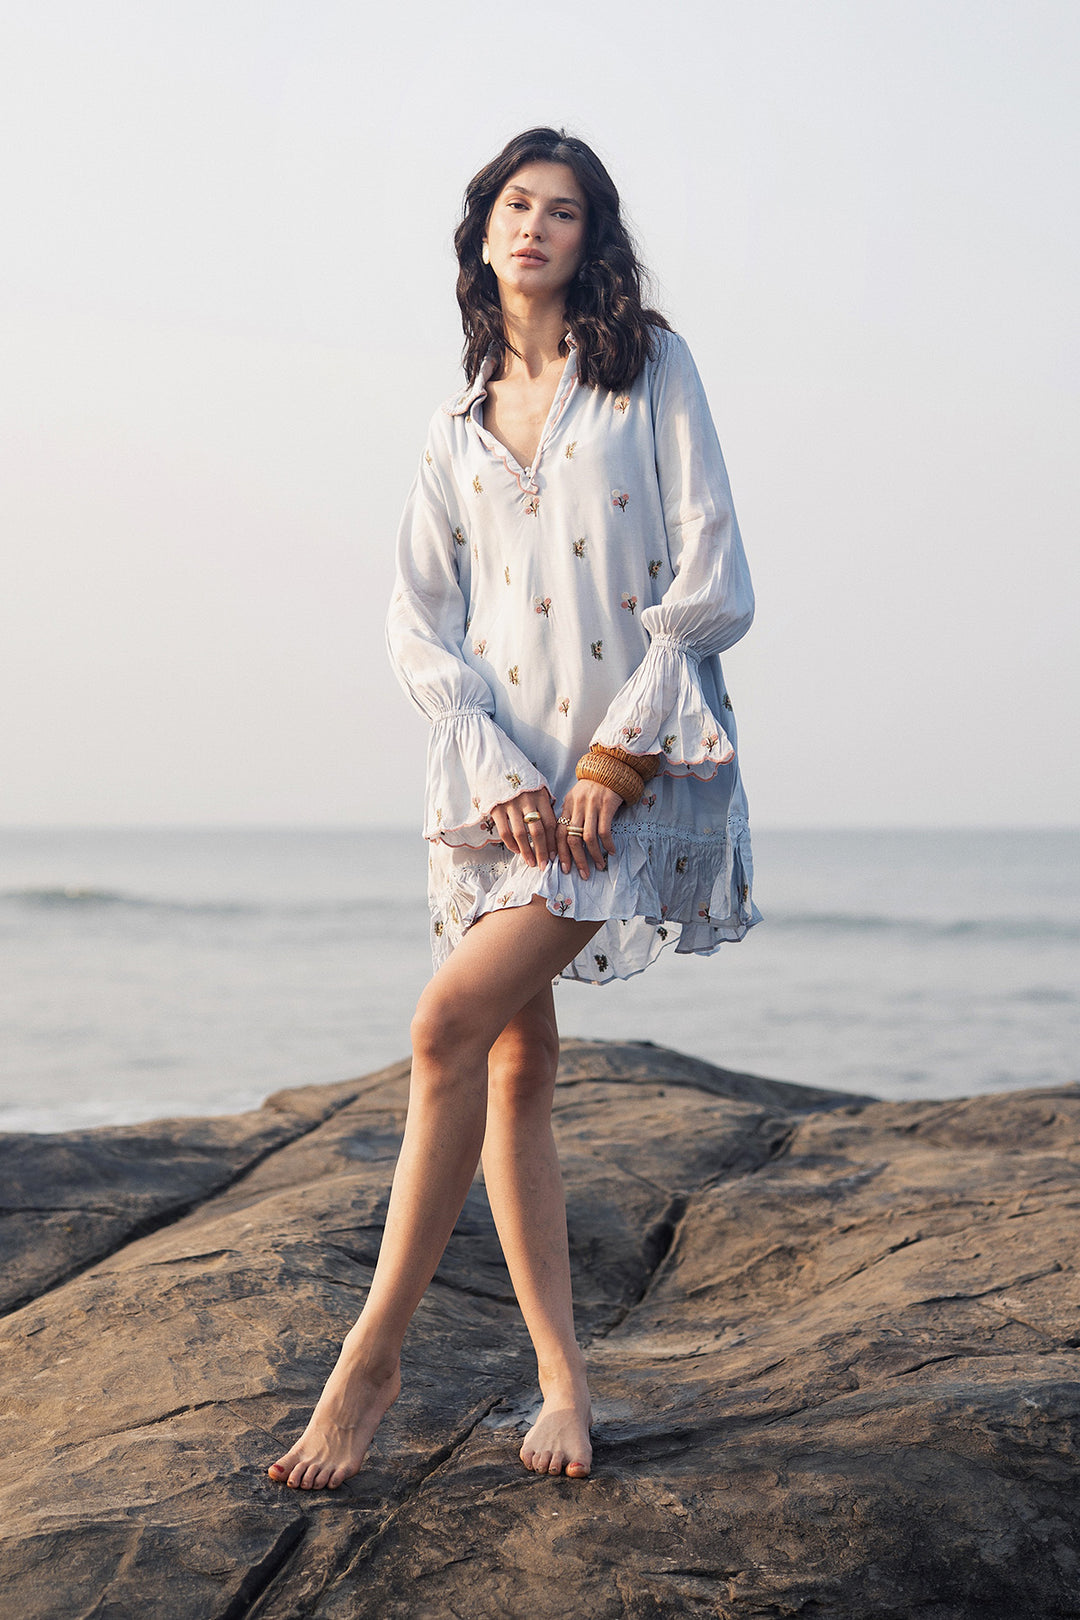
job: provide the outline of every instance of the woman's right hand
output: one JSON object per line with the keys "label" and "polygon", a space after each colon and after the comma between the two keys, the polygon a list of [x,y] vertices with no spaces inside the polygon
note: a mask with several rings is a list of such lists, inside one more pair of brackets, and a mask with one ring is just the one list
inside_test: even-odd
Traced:
{"label": "woman's right hand", "polygon": [[[492,808],[491,815],[498,836],[508,850],[521,856],[527,865],[545,867],[558,856],[557,831],[552,797],[546,788],[522,793],[514,798]],[[534,818],[526,821],[527,816]]]}

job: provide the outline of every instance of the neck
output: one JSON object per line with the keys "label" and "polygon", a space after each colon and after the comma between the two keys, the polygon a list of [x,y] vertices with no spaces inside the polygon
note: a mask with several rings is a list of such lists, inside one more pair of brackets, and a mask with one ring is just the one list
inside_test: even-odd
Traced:
{"label": "neck", "polygon": [[518,354],[506,353],[502,369],[503,377],[516,370],[525,370],[530,377],[537,377],[549,365],[563,358],[563,338],[567,329],[563,299],[548,300],[541,303],[534,299],[504,294],[501,299],[504,329],[507,339]]}

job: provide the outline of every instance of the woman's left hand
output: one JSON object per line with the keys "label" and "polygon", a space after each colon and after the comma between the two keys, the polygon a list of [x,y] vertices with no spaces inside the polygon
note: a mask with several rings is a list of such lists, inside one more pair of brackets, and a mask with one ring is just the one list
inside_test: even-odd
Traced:
{"label": "woman's left hand", "polygon": [[[589,856],[598,870],[606,869],[607,855],[616,853],[611,831],[613,817],[624,801],[614,790],[589,779],[577,780],[564,800],[557,825],[558,854],[562,872],[569,874],[573,862],[582,878],[590,877]],[[567,823],[583,829],[583,836],[569,836]]]}

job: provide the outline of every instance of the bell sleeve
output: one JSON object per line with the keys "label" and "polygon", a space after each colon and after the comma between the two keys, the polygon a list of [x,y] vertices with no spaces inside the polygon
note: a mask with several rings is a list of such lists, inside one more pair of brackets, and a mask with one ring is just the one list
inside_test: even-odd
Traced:
{"label": "bell sleeve", "polygon": [[670,562],[675,578],[659,602],[642,610],[640,619],[651,639],[643,662],[615,695],[593,741],[643,754],[664,754],[664,773],[711,779],[735,752],[702,687],[700,662],[729,648],[743,636],[753,620],[754,598],[724,461],[701,380],[687,345],[679,335],[664,332],[651,380],[656,467]]}
{"label": "bell sleeve", "polygon": [[427,787],[423,833],[428,840],[477,847],[496,841],[491,809],[524,791],[547,789],[545,778],[494,720],[495,694],[480,674],[465,662],[463,651],[468,607],[460,584],[455,541],[431,440],[408,497],[398,533],[395,587],[385,628],[391,665],[412,703],[431,723],[427,759]]}

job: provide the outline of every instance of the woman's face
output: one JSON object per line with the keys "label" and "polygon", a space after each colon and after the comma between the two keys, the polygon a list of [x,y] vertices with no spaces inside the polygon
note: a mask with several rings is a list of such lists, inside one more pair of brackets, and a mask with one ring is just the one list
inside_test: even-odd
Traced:
{"label": "woman's face", "polygon": [[583,259],[585,246],[587,202],[570,166],[538,160],[525,165],[512,176],[497,197],[488,220],[486,238],[491,266],[503,290],[550,297],[568,287]]}

